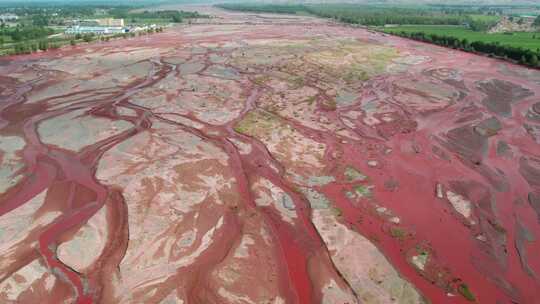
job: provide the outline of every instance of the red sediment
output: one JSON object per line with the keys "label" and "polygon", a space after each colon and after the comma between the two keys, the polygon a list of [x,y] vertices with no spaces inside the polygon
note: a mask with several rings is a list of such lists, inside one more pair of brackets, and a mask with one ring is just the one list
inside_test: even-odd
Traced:
{"label": "red sediment", "polygon": [[[314,295],[313,287],[308,274],[308,257],[318,248],[322,248],[322,242],[309,221],[309,209],[305,207],[306,202],[300,200],[297,194],[291,194],[295,197],[295,202],[301,206],[299,212],[302,216],[302,220],[304,227],[294,228],[286,224],[273,213],[264,211],[265,217],[273,231],[275,239],[279,245],[278,254],[285,260],[280,270],[285,280],[280,280],[281,289],[288,302],[301,304],[316,303],[320,301],[320,296]],[[236,180],[240,195],[248,210],[255,207],[249,184],[250,180],[257,176],[264,176],[277,186],[287,189],[282,178],[277,176],[275,172],[265,164],[276,162],[261,144],[254,141],[248,137],[242,136],[241,138],[250,142],[256,151],[247,156],[240,156],[233,144],[222,137],[216,138],[205,134],[199,131],[182,126],[186,129],[203,138],[210,140],[215,144],[223,148],[230,157],[233,170],[236,174]],[[233,122],[225,127],[212,127],[218,129],[222,129],[232,137],[240,136],[232,130]],[[246,108],[250,108],[252,103],[256,100],[256,93],[246,102]]]}

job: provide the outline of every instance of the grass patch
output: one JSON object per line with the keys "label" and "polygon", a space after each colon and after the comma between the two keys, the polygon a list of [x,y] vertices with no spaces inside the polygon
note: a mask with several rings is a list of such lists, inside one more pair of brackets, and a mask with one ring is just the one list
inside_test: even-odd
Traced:
{"label": "grass patch", "polygon": [[407,235],[406,231],[398,227],[391,227],[390,230],[390,235],[394,238],[401,240],[403,240],[405,239]]}
{"label": "grass patch", "polygon": [[500,16],[496,15],[492,15],[476,14],[472,14],[468,16],[474,21],[487,22],[497,22],[500,20]]}
{"label": "grass patch", "polygon": [[339,208],[335,207],[332,209],[335,216],[340,217],[344,214],[343,213],[341,209]]}
{"label": "grass patch", "polygon": [[358,185],[354,187],[354,189],[357,195],[361,197],[370,197],[372,193],[371,194],[371,189],[367,186],[362,185]]}
{"label": "grass patch", "polygon": [[412,259],[412,263],[418,270],[423,271],[424,271],[427,264],[429,260],[430,256],[429,252],[425,250],[418,250],[418,255],[413,256]]}
{"label": "grass patch", "polygon": [[367,177],[355,168],[351,166],[347,166],[345,170],[344,174],[348,182],[363,181],[364,181],[368,178]]}
{"label": "grass patch", "polygon": [[366,81],[370,78],[367,72],[363,70],[359,69],[351,69],[353,70],[348,71],[343,78],[347,83],[349,83],[359,81]]}
{"label": "grass patch", "polygon": [[242,120],[236,124],[233,128],[236,132],[251,136],[258,134],[267,132],[269,130],[274,130],[279,129],[281,123],[280,119],[276,116],[272,114],[265,111],[256,110],[250,112],[246,114]]}
{"label": "grass patch", "polygon": [[464,283],[463,283],[459,285],[457,291],[458,289],[459,294],[461,294],[467,300],[472,302],[476,300],[475,296],[474,295],[467,285]]}

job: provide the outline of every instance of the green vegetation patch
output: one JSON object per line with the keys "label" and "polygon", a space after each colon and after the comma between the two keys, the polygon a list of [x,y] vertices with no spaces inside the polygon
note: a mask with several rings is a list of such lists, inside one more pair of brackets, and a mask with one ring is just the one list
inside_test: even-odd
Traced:
{"label": "green vegetation patch", "polygon": [[329,209],[331,204],[330,201],[324,194],[310,188],[301,188],[300,190],[304,195],[309,202],[312,209]]}
{"label": "green vegetation patch", "polygon": [[468,24],[471,30],[479,32],[484,32],[495,26],[500,20],[500,16],[496,15],[476,14],[471,14],[470,16],[469,14],[470,21],[469,19]]}
{"label": "green vegetation patch", "polygon": [[398,227],[391,227],[390,230],[390,235],[394,238],[401,240],[403,240],[406,238],[407,234],[408,233],[404,230]]}
{"label": "green vegetation patch", "polygon": [[354,189],[356,193],[359,197],[369,197],[372,195],[371,188],[371,187],[363,185],[358,185],[354,187]]}
{"label": "green vegetation patch", "polygon": [[236,132],[251,136],[254,136],[261,133],[265,133],[280,128],[282,124],[280,118],[268,112],[260,110],[256,110],[250,112],[246,114],[242,120],[235,125],[234,129]]}
{"label": "green vegetation patch", "polygon": [[430,257],[430,253],[428,251],[424,250],[418,250],[418,254],[412,257],[411,261],[414,266],[418,269],[422,271],[424,271],[426,266],[428,262]]}
{"label": "green vegetation patch", "polygon": [[351,69],[345,73],[343,79],[348,83],[359,81],[366,81],[370,78],[367,72],[359,68],[355,68]]}
{"label": "green vegetation patch", "polygon": [[385,72],[387,67],[393,60],[399,56],[397,49],[393,47],[379,45],[371,43],[362,43],[356,40],[343,40],[337,44],[327,45],[324,50],[308,53],[307,59],[322,66],[325,73],[337,78],[342,79],[348,84],[362,82],[366,81],[373,77]]}
{"label": "green vegetation patch", "polygon": [[352,166],[347,166],[344,172],[345,178],[346,176],[347,181],[352,182],[363,181],[367,180],[367,176],[363,174],[358,170]]}
{"label": "green vegetation patch", "polygon": [[472,302],[476,300],[475,296],[474,295],[467,285],[464,283],[463,283],[459,285],[457,291],[458,289],[459,294],[461,294],[467,300]]}
{"label": "green vegetation patch", "polygon": [[343,213],[341,209],[336,207],[335,207],[333,208],[332,209],[332,210],[335,216],[340,217],[344,214]]}
{"label": "green vegetation patch", "polygon": [[202,15],[197,12],[193,12],[172,10],[145,11],[138,13],[134,13],[128,8],[120,8],[111,11],[111,15],[115,18],[121,18],[125,19],[129,23],[136,24],[143,23],[147,24],[154,23],[166,23],[170,22],[175,23],[182,23],[185,19],[204,18],[208,18],[208,15]]}

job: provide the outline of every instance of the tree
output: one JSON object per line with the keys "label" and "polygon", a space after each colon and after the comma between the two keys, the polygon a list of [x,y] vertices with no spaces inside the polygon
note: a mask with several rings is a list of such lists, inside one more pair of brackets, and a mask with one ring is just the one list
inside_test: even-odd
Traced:
{"label": "tree", "polygon": [[49,47],[48,41],[46,40],[42,40],[38,42],[38,46],[39,50],[44,51],[46,51]]}
{"label": "tree", "polygon": [[75,46],[77,44],[75,40],[73,39],[70,40],[70,45],[73,46]]}
{"label": "tree", "polygon": [[536,26],[540,26],[540,15],[534,20],[533,25]]}
{"label": "tree", "polygon": [[528,64],[533,67],[537,67],[539,62],[538,57],[538,56],[534,54],[530,56]]}
{"label": "tree", "polygon": [[94,37],[93,38],[93,34],[86,34],[84,35],[83,36],[83,41],[86,42],[90,42],[92,41]]}
{"label": "tree", "polygon": [[468,40],[469,39],[464,38],[463,40],[462,38],[461,44],[464,50],[468,50],[466,51],[470,50],[470,44]]}
{"label": "tree", "polygon": [[32,17],[32,23],[34,26],[43,27],[49,25],[49,18],[43,15],[36,15]]}
{"label": "tree", "polygon": [[29,45],[22,43],[17,43],[14,48],[15,55],[16,54],[26,54],[30,52],[30,48]]}
{"label": "tree", "polygon": [[182,21],[182,19],[179,14],[176,14],[172,16],[172,22],[177,23],[181,23]]}

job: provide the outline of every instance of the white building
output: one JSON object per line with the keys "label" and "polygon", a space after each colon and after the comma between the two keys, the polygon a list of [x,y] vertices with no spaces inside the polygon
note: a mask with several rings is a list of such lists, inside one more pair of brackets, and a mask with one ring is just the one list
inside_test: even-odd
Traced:
{"label": "white building", "polygon": [[100,35],[111,34],[124,33],[128,31],[122,27],[113,27],[91,26],[72,26],[67,29],[65,33],[68,34],[95,34]]}
{"label": "white building", "polygon": [[14,14],[9,14],[10,13],[6,14],[1,14],[0,17],[0,22],[4,23],[7,22],[13,22],[18,20],[19,18],[18,16]]}
{"label": "white building", "polygon": [[123,27],[125,26],[124,19],[105,18],[101,18],[103,19],[96,19],[97,23],[101,26],[119,27]]}
{"label": "white building", "polygon": [[102,19],[87,19],[79,21],[79,25],[86,26],[94,26],[113,27],[123,27],[125,26],[124,19],[104,18],[100,18]]}

